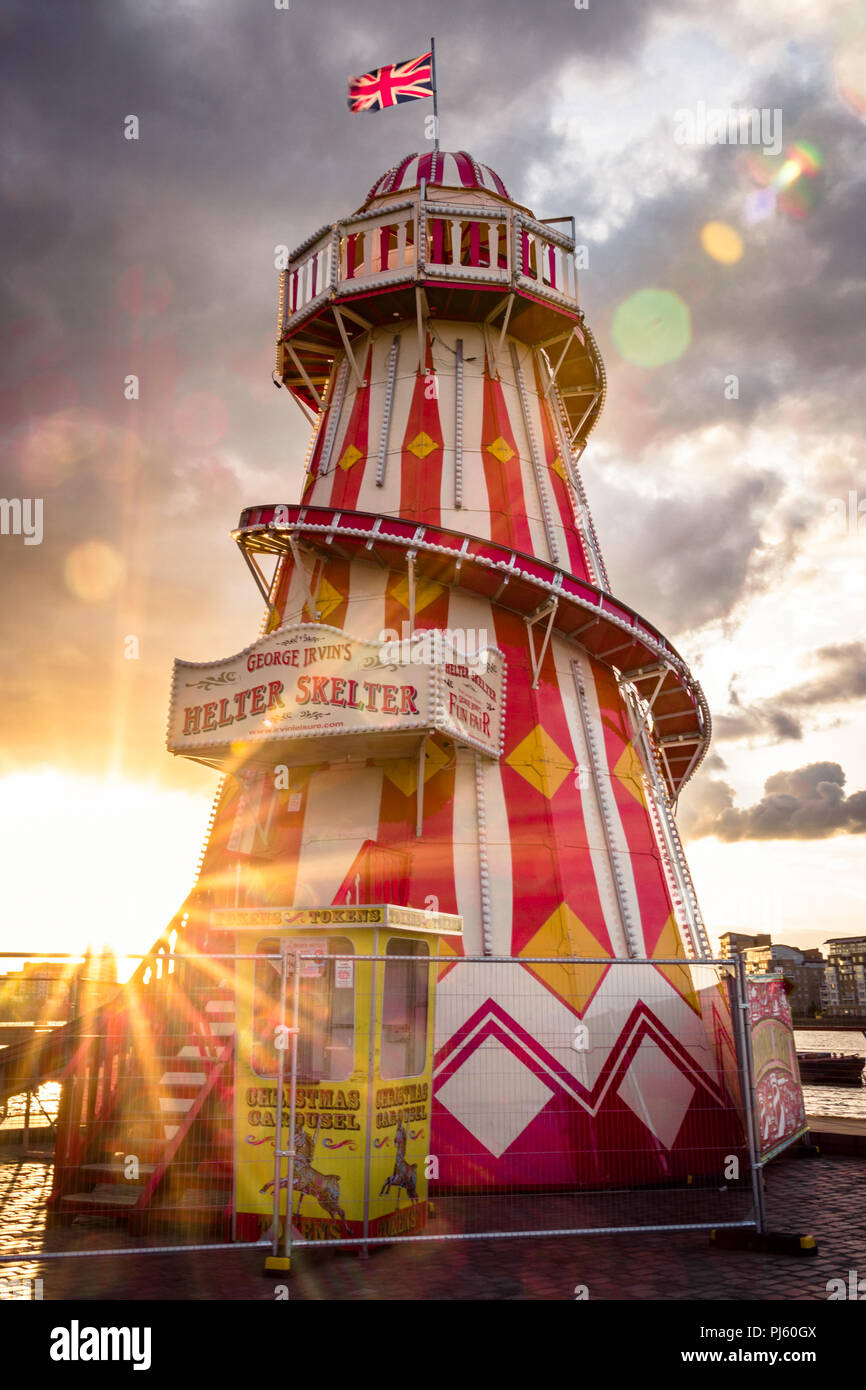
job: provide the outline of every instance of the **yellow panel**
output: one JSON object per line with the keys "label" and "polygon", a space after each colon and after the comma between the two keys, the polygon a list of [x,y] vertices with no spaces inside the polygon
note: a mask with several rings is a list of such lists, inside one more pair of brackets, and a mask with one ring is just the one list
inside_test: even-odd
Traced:
{"label": "yellow panel", "polygon": [[[415,613],[421,611],[445,591],[445,586],[434,581],[422,578],[417,578],[415,588]],[[394,599],[408,609],[409,603],[409,592],[408,577],[403,576],[390,593]]]}
{"label": "yellow panel", "polygon": [[325,620],[344,602],[345,596],[335,589],[333,585],[323,576],[318,586],[315,597],[316,606],[320,615],[320,620]]}
{"label": "yellow panel", "polygon": [[644,770],[639,756],[634,748],[633,744],[630,740],[625,746],[621,755],[613,769],[613,773],[620,781],[625,788],[638,802],[641,806],[645,807],[642,779],[644,775]]}
{"label": "yellow panel", "polygon": [[574,761],[563,752],[552,737],[538,724],[512,751],[505,761],[548,799],[555,795],[566,776],[574,770]]}
{"label": "yellow panel", "polygon": [[[405,796],[413,795],[417,787],[417,773],[418,759],[417,754],[409,758],[382,760],[373,760],[373,765],[382,767],[385,774]],[[425,784],[451,761],[453,754],[444,748],[434,739],[428,739],[425,748],[425,767],[424,778]]]}
{"label": "yellow panel", "polygon": [[429,435],[422,431],[405,447],[421,460],[436,449],[442,447],[439,443],[433,440]]}
{"label": "yellow panel", "polygon": [[[521,950],[521,957],[544,956],[597,956],[606,961],[610,959],[609,954],[567,904],[561,904],[546,922]],[[535,964],[528,967],[556,994],[580,1014],[584,1012],[607,967],[606,964],[594,965],[560,964]]]}
{"label": "yellow panel", "polygon": [[349,445],[341,457],[338,462],[338,466],[346,472],[360,459],[365,456],[353,445]]}
{"label": "yellow panel", "polygon": [[514,451],[500,435],[486,447],[487,451],[503,463],[511,459],[514,455]]}
{"label": "yellow panel", "polygon": [[[698,1001],[688,969],[674,965],[659,965],[655,968],[666,977],[674,988],[696,1012],[700,1013]],[[652,953],[652,957],[676,957],[685,956],[674,916],[672,912],[668,918]]]}

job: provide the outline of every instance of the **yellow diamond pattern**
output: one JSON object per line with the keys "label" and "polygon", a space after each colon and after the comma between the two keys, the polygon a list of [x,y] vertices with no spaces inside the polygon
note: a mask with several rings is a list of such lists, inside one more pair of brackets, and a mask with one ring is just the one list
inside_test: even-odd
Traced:
{"label": "yellow diamond pattern", "polygon": [[[547,921],[520,951],[520,956],[589,956],[609,960],[609,953],[597,940],[567,904],[562,903]],[[579,1013],[583,1014],[606,969],[606,964],[592,965],[561,964],[549,963],[528,966],[551,990]]]}
{"label": "yellow diamond pattern", "polygon": [[566,755],[541,725],[537,725],[515,748],[504,760],[549,800],[555,795],[566,776],[575,771],[574,760]]}
{"label": "yellow diamond pattern", "polygon": [[[406,796],[414,795],[417,787],[417,773],[418,759],[416,754],[410,758],[381,760],[375,760],[374,765],[383,766],[384,774]],[[425,784],[449,763],[453,754],[445,749],[434,739],[428,739],[425,745],[425,761],[424,780]]]}
{"label": "yellow diamond pattern", "polygon": [[503,463],[511,459],[514,455],[514,451],[503,438],[500,436],[486,446],[487,450]]}
{"label": "yellow diamond pattern", "polygon": [[645,805],[642,782],[643,772],[643,765],[632,743],[628,742],[613,769],[613,775],[617,777],[625,788],[641,806]]}
{"label": "yellow diamond pattern", "polygon": [[339,467],[346,471],[353,467],[356,462],[364,456],[354,445],[349,445],[344,452],[338,462]]}
{"label": "yellow diamond pattern", "polygon": [[460,954],[448,941],[446,937],[439,937],[439,958],[441,962],[437,975],[437,981],[440,980],[453,963],[454,960],[459,958]]}
{"label": "yellow diamond pattern", "polygon": [[[419,613],[444,592],[445,586],[434,581],[416,577],[415,596],[415,613]],[[408,578],[404,576],[395,586],[392,592],[392,597],[408,610],[409,604],[409,591]]]}
{"label": "yellow diamond pattern", "polygon": [[407,446],[408,450],[421,460],[433,451],[441,446],[422,430]]}
{"label": "yellow diamond pattern", "polygon": [[[692,983],[690,971],[686,967],[659,964],[655,968],[668,979],[671,984],[693,1009],[700,1014],[700,1006]],[[652,953],[653,957],[676,957],[685,956],[673,913],[671,913],[662,929]]]}
{"label": "yellow diamond pattern", "polygon": [[316,593],[315,603],[320,615],[320,621],[325,620],[344,602],[344,596],[334,588],[326,578],[322,577]]}
{"label": "yellow diamond pattern", "polygon": [[561,457],[558,454],[551,465],[552,470],[565,482],[568,482],[567,474]]}

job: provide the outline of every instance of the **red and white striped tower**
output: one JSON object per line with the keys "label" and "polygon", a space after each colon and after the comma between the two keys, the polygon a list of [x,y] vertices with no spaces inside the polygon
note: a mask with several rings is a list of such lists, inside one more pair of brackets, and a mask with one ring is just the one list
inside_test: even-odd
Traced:
{"label": "red and white striped tower", "polygon": [[[605,376],[598,348],[581,310],[567,217],[541,222],[512,199],[499,176],[468,154],[437,152],[403,159],[376,182],[358,212],[316,232],[294,252],[281,276],[276,382],[290,391],[314,427],[301,501],[247,508],[233,534],[267,601],[266,630],[314,622],[364,640],[444,628],[488,637],[505,657],[504,729],[500,756],[435,732],[408,755],[404,741],[369,751],[363,739],[329,759],[320,742],[305,762],[294,745],[290,787],[277,789],[239,764],[220,795],[199,884],[208,901],[298,905],[390,900],[462,915],[465,954],[553,961],[446,969],[438,985],[434,1141],[444,1178],[492,1185],[649,1179],[715,1169],[731,1137],[730,1020],[711,972],[675,963],[711,954],[672,814],[674,799],[707,750],[711,724],[703,694],[670,642],[611,592],[578,467],[604,402]],[[493,1077],[509,1104],[484,1105]],[[588,1047],[561,1045],[585,1023]],[[558,964],[556,957],[591,957],[585,966]],[[268,555],[278,557],[271,583],[262,568]]]}

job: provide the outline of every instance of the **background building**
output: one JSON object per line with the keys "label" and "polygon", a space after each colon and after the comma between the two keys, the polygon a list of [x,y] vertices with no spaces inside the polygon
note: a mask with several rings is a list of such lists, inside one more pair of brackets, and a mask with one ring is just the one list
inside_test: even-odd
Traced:
{"label": "background building", "polygon": [[827,940],[824,944],[829,956],[824,971],[822,994],[824,1011],[828,1014],[862,1016],[866,1015],[866,936]]}
{"label": "background building", "polygon": [[64,1022],[74,1013],[85,1012],[106,1002],[117,990],[117,967],[115,955],[107,947],[89,955],[83,963],[48,961],[25,961],[21,967],[0,976],[0,1022]]}
{"label": "background building", "polygon": [[825,960],[819,948],[803,950],[781,943],[760,944],[745,950],[746,965],[749,973],[756,974],[780,971],[789,985],[790,1004],[793,1015],[801,1017],[813,1016],[822,1011]]}
{"label": "background building", "polygon": [[772,943],[770,934],[764,934],[752,935],[729,931],[720,936],[720,958],[733,958],[739,951],[762,946],[768,946]]}

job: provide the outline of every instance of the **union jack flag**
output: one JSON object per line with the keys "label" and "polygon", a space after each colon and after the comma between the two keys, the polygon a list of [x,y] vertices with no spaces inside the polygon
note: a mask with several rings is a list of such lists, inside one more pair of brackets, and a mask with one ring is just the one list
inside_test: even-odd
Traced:
{"label": "union jack flag", "polygon": [[387,65],[349,80],[348,106],[352,112],[373,111],[433,95],[432,51],[410,60]]}

